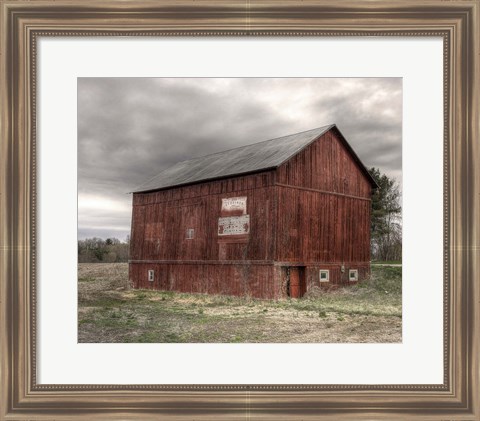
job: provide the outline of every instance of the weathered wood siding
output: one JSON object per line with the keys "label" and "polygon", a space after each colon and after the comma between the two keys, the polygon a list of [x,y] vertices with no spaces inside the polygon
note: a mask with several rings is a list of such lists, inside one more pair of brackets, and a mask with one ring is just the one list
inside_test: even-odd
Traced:
{"label": "weathered wood siding", "polygon": [[[191,261],[247,261],[252,260],[273,261],[274,228],[272,215],[274,211],[273,182],[273,171],[248,176],[216,181],[150,193],[134,194],[130,260]],[[217,236],[219,219],[223,215],[221,209],[223,198],[247,197],[246,211],[250,219],[249,233],[245,235]],[[193,239],[187,238],[187,229],[194,229]]]}
{"label": "weathered wood siding", "polygon": [[328,194],[281,186],[277,188],[279,205],[276,235],[277,244],[275,260],[282,262],[302,262],[307,263],[322,262],[326,263],[357,262],[370,262],[370,201],[362,199]]}
{"label": "weathered wood siding", "polygon": [[370,198],[371,194],[371,186],[368,180],[343,143],[337,131],[334,129],[327,132],[314,142],[278,168],[277,173],[277,183],[286,185],[295,186],[348,195]]}
{"label": "weathered wood siding", "polygon": [[[322,287],[333,284],[349,284],[348,274],[350,269],[358,269],[360,281],[370,274],[370,237],[371,187],[370,183],[343,143],[336,130],[331,130],[280,167],[277,171],[276,195],[278,203],[277,208],[275,262],[290,262],[306,267],[306,283],[307,290],[314,286]],[[330,271],[330,281],[326,283],[319,283],[319,269],[326,269]]]}
{"label": "weathered wood siding", "polygon": [[[153,289],[191,293],[201,293],[256,297],[268,299],[277,299],[286,296],[280,278],[275,276],[275,267],[271,264],[239,264],[210,262],[182,262],[160,263],[156,261],[148,262],[130,263],[129,270],[129,275],[136,288]],[[155,275],[153,283],[148,280],[148,270],[154,270]]]}

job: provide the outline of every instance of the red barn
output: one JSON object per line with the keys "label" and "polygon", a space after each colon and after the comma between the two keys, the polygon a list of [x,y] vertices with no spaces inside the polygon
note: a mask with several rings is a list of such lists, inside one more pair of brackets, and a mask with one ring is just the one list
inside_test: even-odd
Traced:
{"label": "red barn", "polygon": [[372,189],[378,187],[335,124],[311,130],[180,162],[162,172],[138,188],[133,194],[133,203],[129,275],[134,287],[185,292],[250,296],[264,298],[302,297],[310,288],[358,282],[370,274],[370,210]]}

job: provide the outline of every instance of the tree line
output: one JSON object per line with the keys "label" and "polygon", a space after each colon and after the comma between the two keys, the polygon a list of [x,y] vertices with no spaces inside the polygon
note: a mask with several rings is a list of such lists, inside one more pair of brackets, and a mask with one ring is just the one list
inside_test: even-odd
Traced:
{"label": "tree line", "polygon": [[[377,168],[371,167],[369,171],[379,187],[372,195],[371,208],[371,254],[372,260],[384,261],[401,260],[402,254],[402,222],[401,213],[402,209],[400,204],[401,194],[399,186],[396,180],[385,175]],[[116,238],[108,238],[104,240],[96,237],[78,241],[78,263],[119,262],[128,262],[130,241],[128,236],[125,243]]]}
{"label": "tree line", "polygon": [[99,262],[111,263],[128,262],[130,244],[129,237],[128,235],[125,243],[116,238],[107,238],[106,240],[94,237],[78,241],[78,263],[101,263]]}

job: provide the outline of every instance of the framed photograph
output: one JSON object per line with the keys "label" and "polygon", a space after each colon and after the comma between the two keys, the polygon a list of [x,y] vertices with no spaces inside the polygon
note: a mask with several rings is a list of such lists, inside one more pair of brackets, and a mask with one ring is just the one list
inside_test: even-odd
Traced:
{"label": "framed photograph", "polygon": [[[78,342],[89,343],[402,343],[402,79],[394,77],[370,78],[134,78],[77,78],[78,148]],[[336,122],[318,127],[319,119]]]}
{"label": "framed photograph", "polygon": [[460,1],[270,2],[151,2],[1,1],[1,58],[0,297],[1,419],[197,419],[480,419],[479,386],[479,200],[479,1]]}

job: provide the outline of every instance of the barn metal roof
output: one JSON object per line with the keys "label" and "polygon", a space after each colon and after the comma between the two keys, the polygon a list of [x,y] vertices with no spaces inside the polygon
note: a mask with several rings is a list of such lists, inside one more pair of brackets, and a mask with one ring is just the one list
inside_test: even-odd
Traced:
{"label": "barn metal roof", "polygon": [[[295,155],[312,142],[332,128],[337,126],[332,124],[314,129],[232,149],[180,162],[165,170],[136,188],[133,192],[144,192],[157,190],[205,181],[261,171],[276,168]],[[348,147],[355,158],[371,179],[365,168],[347,142]]]}

